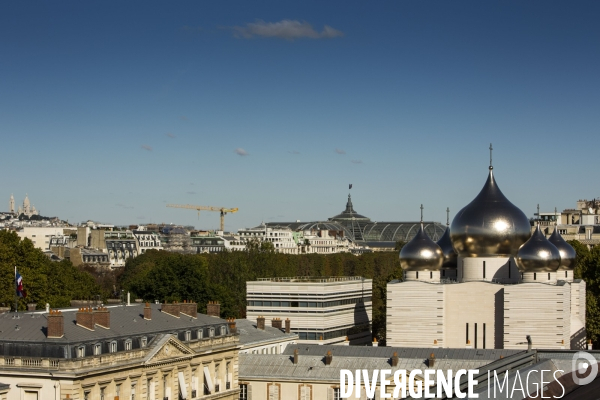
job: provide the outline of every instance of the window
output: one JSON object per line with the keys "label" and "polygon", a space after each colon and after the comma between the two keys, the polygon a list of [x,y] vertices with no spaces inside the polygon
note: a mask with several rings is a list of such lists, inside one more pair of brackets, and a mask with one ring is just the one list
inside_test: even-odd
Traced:
{"label": "window", "polygon": [[220,378],[219,376],[220,364],[216,363],[218,364],[215,364],[215,392],[219,392],[220,390]]}
{"label": "window", "polygon": [[112,341],[111,343],[110,341],[110,353],[114,353],[117,352],[117,343],[116,341]]}
{"label": "window", "polygon": [[477,347],[478,343],[478,326],[476,322],[474,325],[474,348],[479,348]]}
{"label": "window", "polygon": [[225,326],[221,326],[220,329],[220,335],[225,335],[226,333],[226,328]]}
{"label": "window", "polygon": [[470,324],[466,323],[466,341],[465,343],[469,344],[469,325]]}
{"label": "window", "polygon": [[141,347],[143,348],[147,346],[147,337],[142,337],[141,340]]}
{"label": "window", "polygon": [[115,390],[115,394],[116,396],[120,396],[120,394],[121,384],[116,384]]}
{"label": "window", "polygon": [[100,400],[105,400],[105,395],[106,389],[105,387],[101,387],[100,390]]}
{"label": "window", "polygon": [[483,261],[483,277],[485,280],[486,276],[486,261]]}
{"label": "window", "polygon": [[248,392],[248,384],[240,384],[240,391],[239,400],[247,400],[249,399]]}
{"label": "window", "polygon": [[90,400],[90,391],[88,390],[86,391],[84,391],[84,395],[83,399],[86,400]]}
{"label": "window", "polygon": [[125,342],[125,350],[128,351],[132,349],[132,341],[129,339],[128,338]]}
{"label": "window", "polygon": [[77,354],[79,358],[81,358],[85,357],[85,346],[79,346],[77,350]]}
{"label": "window", "polygon": [[213,327],[212,326],[209,330],[209,337],[214,337],[215,333],[215,328]]}
{"label": "window", "polygon": [[303,385],[299,387],[299,400],[312,400],[311,397],[311,386]]}
{"label": "window", "polygon": [[94,355],[100,355],[101,353],[101,344],[94,344]]}
{"label": "window", "polygon": [[225,374],[226,384],[226,388],[228,391],[231,387],[230,376],[230,362],[228,362],[226,363]]}
{"label": "window", "polygon": [[340,394],[340,388],[333,388],[333,400],[339,400],[341,399]]}
{"label": "window", "polygon": [[191,331],[186,331],[185,334],[185,341],[190,341],[191,339]]}
{"label": "window", "polygon": [[199,329],[197,332],[197,337],[198,339],[202,339],[203,337],[203,329]]}

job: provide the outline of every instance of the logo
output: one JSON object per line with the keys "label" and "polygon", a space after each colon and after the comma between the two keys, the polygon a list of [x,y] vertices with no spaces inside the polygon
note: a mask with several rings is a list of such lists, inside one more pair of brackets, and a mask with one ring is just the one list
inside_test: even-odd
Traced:
{"label": "logo", "polygon": [[[595,379],[598,374],[598,363],[596,359],[590,354],[586,352],[580,351],[575,353],[572,359],[572,367],[574,383],[578,385],[586,385],[590,383]],[[584,377],[584,374],[590,369],[590,374]]]}

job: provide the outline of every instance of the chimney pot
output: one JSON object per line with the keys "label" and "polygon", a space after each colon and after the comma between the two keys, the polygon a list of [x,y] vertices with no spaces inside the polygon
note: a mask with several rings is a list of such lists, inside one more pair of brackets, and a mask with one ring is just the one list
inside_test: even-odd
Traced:
{"label": "chimney pot", "polygon": [[397,352],[394,352],[392,357],[391,360],[391,365],[392,367],[396,367],[398,366],[399,358]]}
{"label": "chimney pot", "polygon": [[331,351],[327,351],[325,358],[325,365],[331,365],[332,359],[332,353]]}
{"label": "chimney pot", "polygon": [[265,317],[261,316],[260,315],[257,319],[257,329],[264,330],[265,330]]}
{"label": "chimney pot", "polygon": [[207,315],[215,317],[220,317],[220,306],[219,302],[213,301],[209,301],[208,305],[207,306]]}
{"label": "chimney pot", "polygon": [[434,368],[435,364],[435,357],[434,353],[431,353],[429,358],[428,361],[428,367],[430,368]]}
{"label": "chimney pot", "polygon": [[146,320],[151,320],[152,318],[152,310],[148,302],[145,305],[143,312],[143,318]]}
{"label": "chimney pot", "polygon": [[95,328],[94,313],[90,312],[87,308],[81,308],[79,312],[76,313],[76,323],[77,325],[93,331]]}
{"label": "chimney pot", "polygon": [[293,364],[298,364],[299,358],[298,349],[295,349],[294,351],[293,360]]}
{"label": "chimney pot", "polygon": [[56,310],[51,310],[47,318],[48,322],[47,333],[47,338],[59,338],[63,337],[64,333],[64,318],[61,312]]}
{"label": "chimney pot", "polygon": [[285,333],[289,334],[290,332],[291,334],[291,322],[289,318],[286,318],[285,325]]}
{"label": "chimney pot", "polygon": [[181,308],[180,304],[179,304],[175,302],[171,304],[169,304],[165,302],[162,306],[161,308],[161,312],[163,312],[178,318],[180,317]]}
{"label": "chimney pot", "polygon": [[110,329],[110,311],[105,307],[98,307],[98,309],[93,313],[95,316],[95,323],[100,326],[107,329]]}

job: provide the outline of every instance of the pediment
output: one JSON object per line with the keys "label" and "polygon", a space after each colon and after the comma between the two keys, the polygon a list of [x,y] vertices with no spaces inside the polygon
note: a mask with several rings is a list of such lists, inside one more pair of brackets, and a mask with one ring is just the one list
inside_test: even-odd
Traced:
{"label": "pediment", "polygon": [[195,354],[193,350],[180,341],[173,335],[165,335],[164,337],[159,339],[155,346],[151,349],[144,362],[145,365],[149,364],[169,362],[171,360],[177,360],[181,358],[186,358],[191,357]]}

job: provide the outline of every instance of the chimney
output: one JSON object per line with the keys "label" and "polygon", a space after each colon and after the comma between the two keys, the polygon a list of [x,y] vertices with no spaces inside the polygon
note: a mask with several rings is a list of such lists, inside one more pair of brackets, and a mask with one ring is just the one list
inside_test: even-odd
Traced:
{"label": "chimney", "polygon": [[528,349],[527,350],[528,352],[532,350],[532,342],[531,337],[532,336],[528,335],[526,337],[528,345]]}
{"label": "chimney", "polygon": [[285,333],[289,334],[290,332],[291,334],[291,322],[288,317],[287,319],[286,317],[285,324]]}
{"label": "chimney", "polygon": [[299,358],[298,349],[295,349],[293,355],[293,364],[297,365],[299,360]]}
{"label": "chimney", "polygon": [[374,337],[373,340],[372,346],[374,347],[378,347],[378,342],[376,337]]}
{"label": "chimney", "polygon": [[220,303],[217,301],[210,301],[207,305],[207,315],[219,318],[220,316]]}
{"label": "chimney", "polygon": [[273,328],[282,329],[282,322],[280,318],[273,318],[271,322],[271,325]]}
{"label": "chimney", "polygon": [[47,333],[47,338],[59,338],[63,337],[64,333],[64,318],[61,311],[53,310],[49,310],[49,313],[47,317],[48,322]]}
{"label": "chimney", "polygon": [[193,318],[197,318],[197,305],[195,302],[191,301],[185,301],[184,299],[184,303],[180,304],[180,307],[181,313]]}
{"label": "chimney", "polygon": [[398,366],[399,358],[397,352],[394,352],[392,357],[391,360],[391,365],[392,367],[396,367]]}
{"label": "chimney", "polygon": [[325,365],[331,365],[332,359],[332,352],[328,350],[325,356]]}
{"label": "chimney", "polygon": [[95,315],[94,319],[96,324],[106,329],[110,329],[110,311],[105,307],[98,307],[95,311],[94,313]]}
{"label": "chimney", "polygon": [[168,304],[165,300],[165,304],[164,302],[161,307],[161,312],[163,312],[178,318],[180,317],[180,304],[176,302],[171,303],[173,304]]}
{"label": "chimney", "polygon": [[27,306],[27,310],[30,312],[35,311],[37,306],[37,303],[28,303]]}
{"label": "chimney", "polygon": [[79,310],[76,314],[76,323],[77,325],[93,331],[95,327],[94,314],[91,307],[86,307],[82,308],[79,308]]}
{"label": "chimney", "polygon": [[428,367],[431,368],[429,369],[434,368],[435,364],[435,357],[434,353],[431,353],[428,360]]}
{"label": "chimney", "polygon": [[147,302],[146,301],[145,306],[143,312],[143,318],[146,320],[151,320],[152,318],[152,310],[149,303]]}
{"label": "chimney", "polygon": [[265,317],[261,316],[260,316],[258,317],[257,318],[257,329],[264,330],[265,330]]}
{"label": "chimney", "polygon": [[227,320],[230,333],[233,334],[237,333],[236,323],[235,318],[228,318]]}

